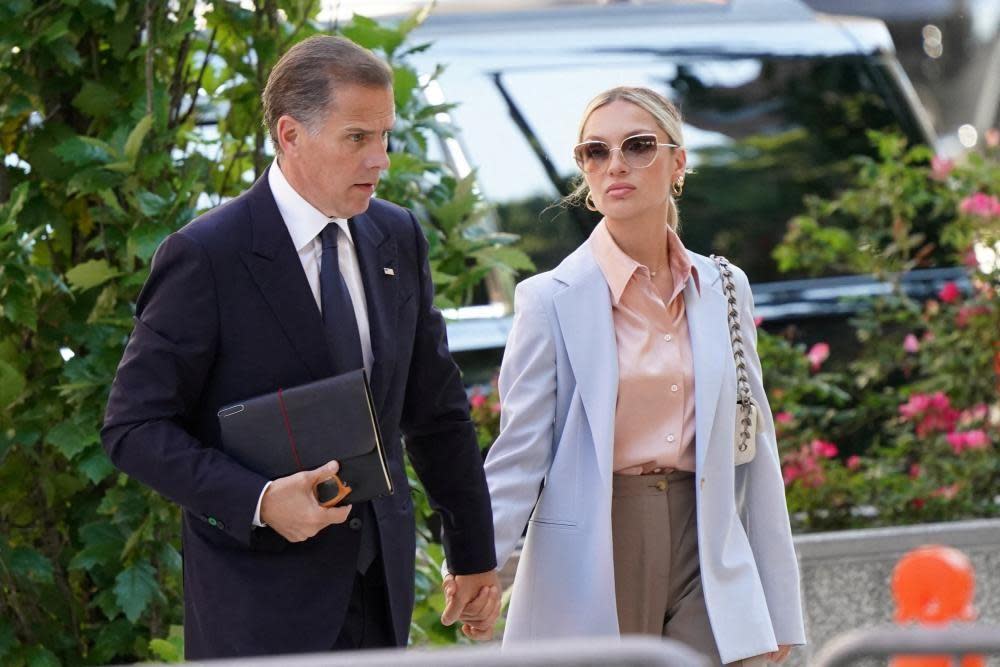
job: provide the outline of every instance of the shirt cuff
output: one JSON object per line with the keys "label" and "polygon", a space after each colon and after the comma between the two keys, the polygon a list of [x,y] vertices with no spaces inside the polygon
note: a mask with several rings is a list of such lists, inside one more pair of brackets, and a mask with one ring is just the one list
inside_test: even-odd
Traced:
{"label": "shirt cuff", "polygon": [[266,527],[266,524],[262,522],[260,516],[262,500],[269,486],[271,485],[272,481],[268,481],[263,488],[258,499],[253,520],[253,527]]}

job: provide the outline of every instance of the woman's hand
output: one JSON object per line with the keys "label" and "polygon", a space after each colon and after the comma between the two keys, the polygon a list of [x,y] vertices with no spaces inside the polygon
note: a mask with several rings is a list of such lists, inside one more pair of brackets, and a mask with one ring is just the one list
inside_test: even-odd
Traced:
{"label": "woman's hand", "polygon": [[776,663],[782,663],[788,656],[791,649],[791,645],[779,645],[778,650],[776,651],[765,654],[770,661]]}

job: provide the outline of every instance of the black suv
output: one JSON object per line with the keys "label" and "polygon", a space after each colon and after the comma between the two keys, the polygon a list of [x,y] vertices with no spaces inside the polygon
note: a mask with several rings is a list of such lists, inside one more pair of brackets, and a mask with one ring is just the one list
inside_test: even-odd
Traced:
{"label": "black suv", "polygon": [[[676,102],[685,118],[685,137],[691,173],[681,202],[682,238],[692,251],[723,254],[745,269],[753,283],[757,312],[770,328],[794,324],[806,333],[841,322],[852,307],[843,297],[873,295],[889,288],[869,276],[811,277],[778,274],[771,253],[806,194],[831,195],[851,177],[849,156],[874,152],[865,133],[869,129],[900,132],[914,142],[936,144],[932,128],[896,58],[888,31],[879,20],[819,15],[796,0],[692,0],[631,5],[608,4],[516,10],[494,13],[453,11],[432,15],[416,37],[434,43],[418,63],[428,69],[441,62],[447,67],[429,96],[459,103],[451,118],[460,130],[457,140],[441,143],[446,157],[459,172],[475,167],[483,194],[495,205],[494,225],[522,236],[522,245],[542,271],[553,267],[588,236],[597,219],[586,210],[550,208],[568,190],[577,170],[571,156],[581,111],[593,94],[617,84],[652,86]],[[465,372],[494,363],[510,325],[509,292],[493,290],[489,308],[453,311],[448,333]],[[941,269],[913,272],[905,282],[914,295],[929,293],[961,271]]]}

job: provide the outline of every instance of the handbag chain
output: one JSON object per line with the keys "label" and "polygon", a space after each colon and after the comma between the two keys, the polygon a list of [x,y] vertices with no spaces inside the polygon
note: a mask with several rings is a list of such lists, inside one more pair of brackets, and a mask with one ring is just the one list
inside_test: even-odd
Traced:
{"label": "handbag chain", "polygon": [[739,441],[737,447],[741,452],[746,450],[752,436],[750,429],[752,422],[751,418],[752,400],[747,371],[735,286],[729,262],[725,257],[711,254],[711,259],[718,265],[723,282],[723,287],[728,304],[728,320],[731,344],[737,375],[737,403],[742,412],[740,423],[742,427],[737,433]]}

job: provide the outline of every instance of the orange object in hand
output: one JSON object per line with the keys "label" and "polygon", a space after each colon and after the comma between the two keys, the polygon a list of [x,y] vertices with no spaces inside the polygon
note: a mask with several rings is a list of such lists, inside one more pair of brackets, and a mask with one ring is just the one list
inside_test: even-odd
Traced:
{"label": "orange object in hand", "polygon": [[[927,626],[940,626],[955,622],[975,621],[976,615],[973,604],[975,580],[973,568],[970,561],[961,551],[947,546],[933,545],[918,548],[904,555],[897,564],[891,577],[891,587],[896,606],[895,620],[899,624],[914,623]],[[896,656],[890,663],[890,667],[950,667],[953,663],[948,656],[926,655],[922,656]],[[963,656],[960,667],[984,667],[985,661],[981,655]]]}

